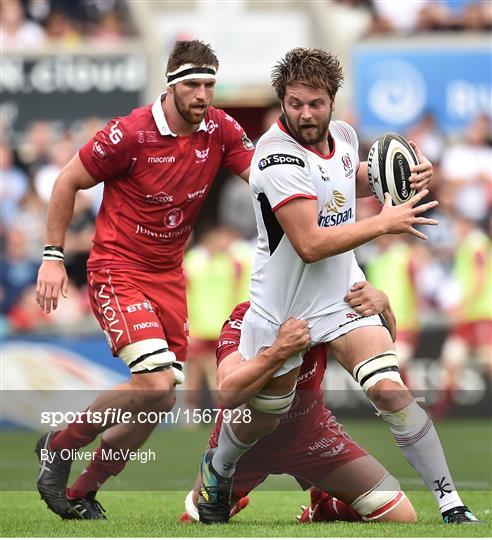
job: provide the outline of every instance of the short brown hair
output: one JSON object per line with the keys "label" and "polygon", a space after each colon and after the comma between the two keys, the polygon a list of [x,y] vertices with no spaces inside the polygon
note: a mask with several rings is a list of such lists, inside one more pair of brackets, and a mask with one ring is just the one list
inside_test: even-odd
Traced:
{"label": "short brown hair", "polygon": [[272,85],[281,101],[284,98],[287,85],[293,83],[300,83],[313,88],[325,88],[332,99],[334,98],[338,90],[343,83],[343,70],[337,57],[317,48],[295,48],[287,52],[287,54],[273,68],[271,74]]}
{"label": "short brown hair", "polygon": [[219,62],[215,53],[210,45],[198,40],[193,40],[191,41],[177,41],[174,46],[169,56],[166,71],[166,73],[172,72],[184,64],[191,64],[198,67],[208,65],[213,66],[218,70]]}

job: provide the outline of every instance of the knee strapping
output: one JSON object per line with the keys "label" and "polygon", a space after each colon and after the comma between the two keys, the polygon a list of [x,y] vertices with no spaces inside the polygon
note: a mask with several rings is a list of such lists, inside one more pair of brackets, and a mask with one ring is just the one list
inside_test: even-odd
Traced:
{"label": "knee strapping", "polygon": [[397,506],[406,497],[402,491],[398,480],[388,473],[372,489],[361,495],[352,502],[351,507],[361,515],[364,521],[371,521],[380,518]]}
{"label": "knee strapping", "polygon": [[294,387],[288,394],[276,396],[265,394],[258,394],[251,399],[250,403],[256,410],[271,414],[285,414],[290,408],[294,399],[296,387]]}
{"label": "knee strapping", "polygon": [[123,347],[118,353],[118,357],[122,359],[128,366],[132,374],[137,374],[161,371],[168,369],[172,369],[174,374],[175,384],[181,384],[185,378],[183,372],[182,363],[177,361],[174,353],[169,350],[167,341],[159,338],[153,338],[136,342]]}
{"label": "knee strapping", "polygon": [[389,379],[399,383],[403,386],[403,382],[399,372],[398,360],[394,351],[387,351],[357,364],[354,368],[352,374],[354,379],[359,383],[366,394],[368,393],[369,389],[382,379]]}
{"label": "knee strapping", "polygon": [[400,447],[412,444],[415,440],[423,437],[432,427],[432,421],[424,410],[413,400],[409,405],[400,410],[395,412],[383,411],[379,411],[379,416],[388,423],[397,443]]}

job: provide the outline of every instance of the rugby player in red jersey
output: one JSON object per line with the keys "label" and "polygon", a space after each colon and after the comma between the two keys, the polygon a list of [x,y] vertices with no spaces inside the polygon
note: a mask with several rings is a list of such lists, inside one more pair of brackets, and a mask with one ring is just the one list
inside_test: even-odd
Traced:
{"label": "rugby player in red jersey", "polygon": [[[399,487],[389,490],[385,486],[399,484],[382,465],[353,441],[323,402],[322,383],[326,369],[327,345],[322,343],[305,353],[296,386],[296,392],[292,407],[282,418],[278,428],[260,440],[239,459],[233,482],[232,515],[244,508],[248,503],[247,495],[271,474],[288,474],[294,477],[303,489],[311,488],[311,503],[299,517],[300,522],[341,520],[352,521],[382,521],[415,522],[416,515],[412,505]],[[226,409],[222,414],[239,413],[236,407],[258,393],[274,372],[291,354],[305,350],[310,340],[306,322],[290,319],[283,324],[273,345],[262,352],[250,362],[242,362],[238,349],[243,318],[249,307],[249,301],[237,306],[223,327],[217,347],[218,383],[220,401]],[[395,336],[395,321],[386,294],[375,289],[367,282],[355,283],[346,300],[358,313],[367,310],[374,314],[382,313],[393,340]],[[186,511],[180,521],[199,521],[198,503],[201,478],[198,478],[193,491],[188,494],[185,503]],[[222,416],[218,421],[209,439],[209,449],[217,448]]]}
{"label": "rugby player in red jersey", "polygon": [[[83,414],[82,421],[69,424],[65,430],[43,434],[35,449],[40,462],[38,490],[50,509],[66,519],[106,519],[93,494],[107,478],[120,472],[126,462],[104,459],[108,449],[139,449],[156,424],[96,422],[94,413],[116,408],[133,414],[142,411],[169,411],[175,403],[175,384],[183,382],[182,365],[187,351],[187,310],[182,265],[184,248],[200,209],[211,187],[219,167],[225,166],[247,181],[253,146],[240,125],[223,111],[212,107],[218,60],[210,46],[196,40],[176,43],[167,63],[167,90],[153,103],[134,110],[127,116],[115,118],[84,145],[61,172],[54,186],[50,202],[45,246],[37,284],[37,302],[46,313],[57,308],[59,295],[67,296],[67,275],[64,265],[63,249],[66,232],[72,217],[77,192],[104,181],[104,197],[97,217],[95,236],[88,263],[88,290],[93,311],[105,334],[113,354],[126,363],[131,373],[130,379],[113,390],[101,394]],[[95,458],[71,488],[66,490],[72,461],[61,458],[63,449],[76,450],[89,444],[103,431],[104,435]]]}

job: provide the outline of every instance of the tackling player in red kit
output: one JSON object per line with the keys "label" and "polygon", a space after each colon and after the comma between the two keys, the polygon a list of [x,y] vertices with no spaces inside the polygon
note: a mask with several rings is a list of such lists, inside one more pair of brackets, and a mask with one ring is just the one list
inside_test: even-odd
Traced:
{"label": "tackling player in red kit", "polygon": [[[220,167],[225,166],[247,180],[253,147],[240,125],[223,111],[210,106],[213,97],[218,60],[210,46],[196,40],[176,43],[167,64],[167,92],[158,97],[154,103],[134,110],[127,116],[114,119],[83,146],[62,171],[54,185],[48,213],[47,240],[38,277],[37,302],[48,313],[57,307],[59,293],[66,297],[68,280],[63,261],[65,235],[72,216],[77,191],[104,182],[104,196],[96,222],[96,232],[87,267],[90,299],[93,311],[108,340],[113,353],[125,362],[131,371],[131,378],[111,391],[101,394],[88,410],[95,412],[114,407],[133,413],[140,411],[169,411],[175,403],[174,385],[183,382],[182,365],[187,351],[187,310],[182,265],[184,248],[198,213]],[[93,494],[108,477],[120,473],[126,462],[104,459],[107,448],[137,450],[149,436],[156,424],[134,423],[116,425],[91,423],[86,415],[81,423],[72,423],[64,430],[43,434],[36,447],[40,467],[38,490],[50,509],[65,519],[106,519]],[[90,444],[103,431],[104,437],[94,459],[74,485],[66,491],[71,462],[61,458],[63,448],[75,450]],[[54,457],[49,463],[45,457],[50,452]]]}
{"label": "tackling player in red kit", "polygon": [[[294,477],[304,490],[312,486],[312,505],[299,516],[300,521],[331,521],[337,519],[349,520],[414,522],[416,518],[413,507],[399,487],[398,483],[375,458],[369,455],[353,441],[323,402],[322,383],[326,368],[327,346],[323,343],[305,353],[297,382],[293,405],[283,417],[278,428],[263,438],[240,458],[233,481],[233,504],[232,513],[236,513],[248,503],[245,497],[271,474],[288,474]],[[288,320],[281,328],[275,343],[256,357],[252,362],[241,362],[238,350],[241,334],[242,320],[250,305],[246,301],[236,307],[222,329],[217,349],[219,397],[226,408],[224,414],[261,389],[271,370],[275,370],[291,353],[300,351],[309,344],[309,334],[305,321]],[[369,301],[378,304],[377,312],[382,312],[394,336],[394,320],[386,295],[365,282],[357,284],[357,302],[353,301],[355,310],[361,309],[359,302],[362,295]],[[180,520],[200,521],[197,506],[201,479],[198,478],[193,491],[189,493],[185,501],[186,513]],[[217,449],[223,417],[220,417],[209,439],[209,449]]]}

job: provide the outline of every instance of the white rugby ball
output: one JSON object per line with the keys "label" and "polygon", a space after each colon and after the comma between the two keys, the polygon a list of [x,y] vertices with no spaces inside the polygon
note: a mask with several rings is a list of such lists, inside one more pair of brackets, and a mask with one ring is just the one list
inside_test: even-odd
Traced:
{"label": "white rugby ball", "polygon": [[385,192],[389,193],[394,205],[398,205],[406,202],[415,195],[416,191],[410,188],[409,178],[411,174],[410,168],[419,163],[413,149],[405,138],[395,133],[387,133],[374,142],[368,154],[368,174],[370,186],[374,194],[379,201],[384,205],[384,196]]}

